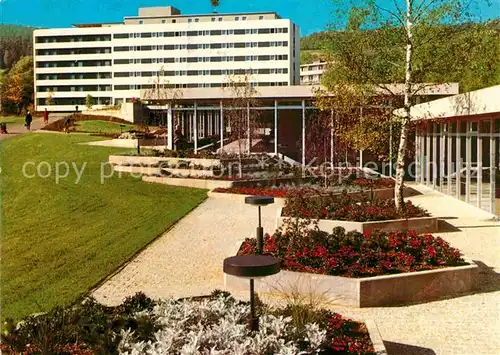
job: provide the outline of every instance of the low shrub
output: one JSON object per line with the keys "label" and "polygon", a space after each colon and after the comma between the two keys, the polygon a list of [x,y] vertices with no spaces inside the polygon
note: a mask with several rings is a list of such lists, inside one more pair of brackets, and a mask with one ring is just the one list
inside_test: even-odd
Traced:
{"label": "low shrub", "polygon": [[162,328],[153,315],[145,316],[139,312],[151,311],[156,304],[143,294],[139,293],[133,297],[127,298],[123,304],[117,307],[106,307],[91,299],[86,300],[81,304],[70,307],[56,307],[47,313],[35,316],[29,316],[15,327],[12,320],[7,320],[4,328],[11,330],[2,335],[2,353],[9,354],[25,353],[30,354],[78,354],[82,355],[91,354],[118,354],[118,346],[122,339],[122,331],[129,330],[134,333],[130,337],[138,342],[152,340],[155,332]]}
{"label": "low shrub", "polygon": [[[293,271],[350,277],[364,277],[427,270],[444,267],[466,265],[459,251],[451,246],[441,238],[428,234],[419,236],[415,231],[384,233],[380,232],[366,233],[362,234],[354,231],[346,233],[344,229],[340,227],[335,228],[331,234],[315,229],[306,229],[296,226],[289,225],[286,230],[279,230],[272,236],[265,236],[264,253],[274,256],[280,260],[282,269]],[[239,250],[238,255],[250,255],[255,253],[256,245],[256,239],[246,239]]]}
{"label": "low shrub", "polygon": [[250,309],[248,302],[238,302],[226,292],[215,291],[211,296],[180,300],[153,301],[141,294],[127,300],[124,304],[113,308],[105,307],[91,300],[80,305],[67,308],[59,307],[46,314],[28,318],[2,335],[2,354],[66,354],[79,355],[102,354],[253,354],[331,354],[335,353],[372,355],[374,351],[372,343],[364,325],[344,318],[338,314],[322,310],[314,310],[313,323],[293,318],[311,311],[306,309],[299,312],[296,308],[274,309],[257,302],[260,319],[260,330],[252,333],[247,326]]}
{"label": "low shrub", "polygon": [[359,197],[355,198],[350,196],[346,193],[340,194],[328,193],[320,196],[311,194],[305,194],[303,191],[297,190],[289,193],[283,209],[283,216],[287,217],[317,219],[337,220],[363,222],[422,217],[427,217],[431,215],[428,212],[419,206],[414,206],[411,201],[405,201],[402,212],[397,211],[394,199],[376,199],[367,191],[366,197],[360,201]]}

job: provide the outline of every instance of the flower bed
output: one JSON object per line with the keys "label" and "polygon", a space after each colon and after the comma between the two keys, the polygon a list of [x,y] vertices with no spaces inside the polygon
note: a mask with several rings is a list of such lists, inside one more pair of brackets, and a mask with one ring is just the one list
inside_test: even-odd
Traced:
{"label": "flower bed", "polygon": [[347,194],[340,195],[336,194],[326,194],[321,196],[306,194],[300,191],[296,191],[289,194],[283,210],[283,216],[287,217],[332,220],[361,222],[372,221],[380,221],[424,217],[428,217],[431,215],[422,208],[415,206],[409,201],[404,203],[403,213],[399,213],[396,209],[395,203],[393,199],[381,199],[373,198],[359,202],[354,199]]}
{"label": "flower bed", "polygon": [[[254,333],[248,330],[247,325],[250,308],[249,303],[237,301],[225,293],[215,291],[212,296],[204,298],[155,302],[141,295],[127,300],[125,304],[114,308],[107,308],[92,301],[85,304],[65,309],[59,308],[41,316],[28,318],[17,328],[11,326],[7,333],[2,335],[1,353],[10,354],[22,352],[27,354],[46,353],[91,354],[229,354],[329,354],[333,353],[370,355],[376,353],[373,343],[380,344],[379,340],[372,343],[366,325],[343,318],[340,314],[303,307],[299,313],[296,305],[274,310],[258,302],[258,310],[260,314],[260,330]],[[299,316],[306,313],[311,321],[306,321]]]}
{"label": "flower bed", "polygon": [[[265,239],[264,252],[278,258],[281,262],[281,266],[284,270],[350,277],[363,277],[419,271],[467,264],[461,257],[461,253],[441,238],[428,234],[420,236],[415,231],[386,233],[377,232],[373,233],[345,232],[344,228],[336,228],[332,234],[316,230],[294,230],[290,228],[284,232],[279,231],[272,236],[267,235]],[[246,239],[239,250],[238,255],[250,255],[255,253],[256,239]]]}
{"label": "flower bed", "polygon": [[[296,227],[283,233],[278,231],[273,237],[266,236],[265,252],[280,259],[282,270],[277,274],[254,282],[256,292],[278,296],[291,293],[308,298],[313,297],[336,304],[353,307],[381,307],[427,302],[471,292],[475,290],[477,283],[478,266],[461,258],[459,251],[451,247],[439,237],[435,238],[431,235],[419,236],[415,232],[401,233],[367,233],[345,232],[342,228],[338,228],[331,234],[315,230],[297,232]],[[226,274],[224,280],[227,290],[242,291],[248,289],[248,281]],[[255,250],[255,240],[247,239],[239,248],[238,255],[252,254]]]}

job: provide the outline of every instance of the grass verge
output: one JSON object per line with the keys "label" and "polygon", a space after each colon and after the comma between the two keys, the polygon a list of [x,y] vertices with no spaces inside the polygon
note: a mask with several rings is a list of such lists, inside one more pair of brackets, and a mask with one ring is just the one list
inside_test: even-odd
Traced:
{"label": "grass verge", "polygon": [[[56,305],[71,303],[89,290],[205,199],[207,191],[203,190],[144,183],[139,179],[124,175],[120,178],[117,174],[101,183],[101,162],[107,162],[109,154],[122,152],[124,150],[89,146],[77,144],[93,139],[87,136],[40,134],[36,133],[17,137],[0,143],[2,175],[1,193],[2,213],[2,258],[1,262],[2,318],[10,317],[17,318],[33,313],[46,311]],[[61,174],[65,175],[64,163],[71,164],[67,176],[56,183],[55,172],[57,162]],[[28,161],[34,163],[25,167],[27,174],[36,176],[28,178],[23,175],[23,165]],[[83,172],[80,181],[74,167]],[[38,177],[37,166],[43,176],[50,174],[47,178]]]}

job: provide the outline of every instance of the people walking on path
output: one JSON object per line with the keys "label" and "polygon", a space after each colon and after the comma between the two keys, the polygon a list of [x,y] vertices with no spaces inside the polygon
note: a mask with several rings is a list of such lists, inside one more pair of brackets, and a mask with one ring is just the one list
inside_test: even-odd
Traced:
{"label": "people walking on path", "polygon": [[31,114],[30,111],[28,111],[25,118],[25,125],[28,130],[30,130],[32,121],[33,119]]}
{"label": "people walking on path", "polygon": [[71,118],[69,117],[67,117],[64,124],[64,132],[68,133],[69,135],[69,132],[71,124]]}
{"label": "people walking on path", "polygon": [[47,125],[48,123],[49,117],[49,113],[45,107],[45,109],[43,113],[43,119],[44,125]]}

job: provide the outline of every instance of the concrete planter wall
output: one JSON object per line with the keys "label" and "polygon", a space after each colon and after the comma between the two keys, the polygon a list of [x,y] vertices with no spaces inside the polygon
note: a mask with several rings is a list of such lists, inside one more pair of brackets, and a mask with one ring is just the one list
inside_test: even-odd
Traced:
{"label": "concrete planter wall", "polygon": [[140,175],[160,175],[160,172],[161,173],[159,168],[144,166],[136,167],[138,166],[127,166],[115,165],[117,166],[113,166],[113,170],[117,172],[121,172]]}
{"label": "concrete planter wall", "polygon": [[[346,231],[350,231],[354,230],[362,233],[377,230],[388,232],[397,230],[401,231],[414,230],[420,233],[433,233],[438,231],[438,218],[434,217],[421,217],[417,218],[413,218],[381,221],[361,222],[349,221],[327,220],[322,219],[318,221],[318,228],[323,231],[330,233],[335,227],[343,227]],[[282,209],[278,210],[276,229],[283,225],[286,219],[290,219],[290,217],[282,217]],[[309,222],[312,226],[314,220],[299,219],[302,222]]]}
{"label": "concrete planter wall", "polygon": [[229,188],[233,182],[229,181],[217,180],[199,179],[185,178],[177,178],[159,177],[143,176],[142,179],[143,181],[148,182],[159,183],[174,186],[178,186],[196,188],[212,190],[216,188]]}
{"label": "concrete planter wall", "polygon": [[220,165],[220,161],[217,159],[209,159],[187,158],[173,158],[161,157],[139,156],[109,155],[109,162],[114,165],[142,165],[146,166],[151,165],[156,165],[162,162],[166,162],[170,165],[177,165],[180,161],[189,162],[208,168],[216,167]]}
{"label": "concrete planter wall", "polygon": [[[340,305],[358,307],[371,307],[392,306],[412,302],[422,303],[473,291],[475,287],[475,279],[479,267],[470,261],[470,265],[407,273],[363,278],[350,278],[344,277],[295,272],[283,270],[278,274],[263,279],[255,280],[255,291],[266,294],[285,294],[298,293],[302,295],[314,295]],[[225,274],[224,278],[225,286],[229,291],[243,291],[248,289],[248,280]]]}

